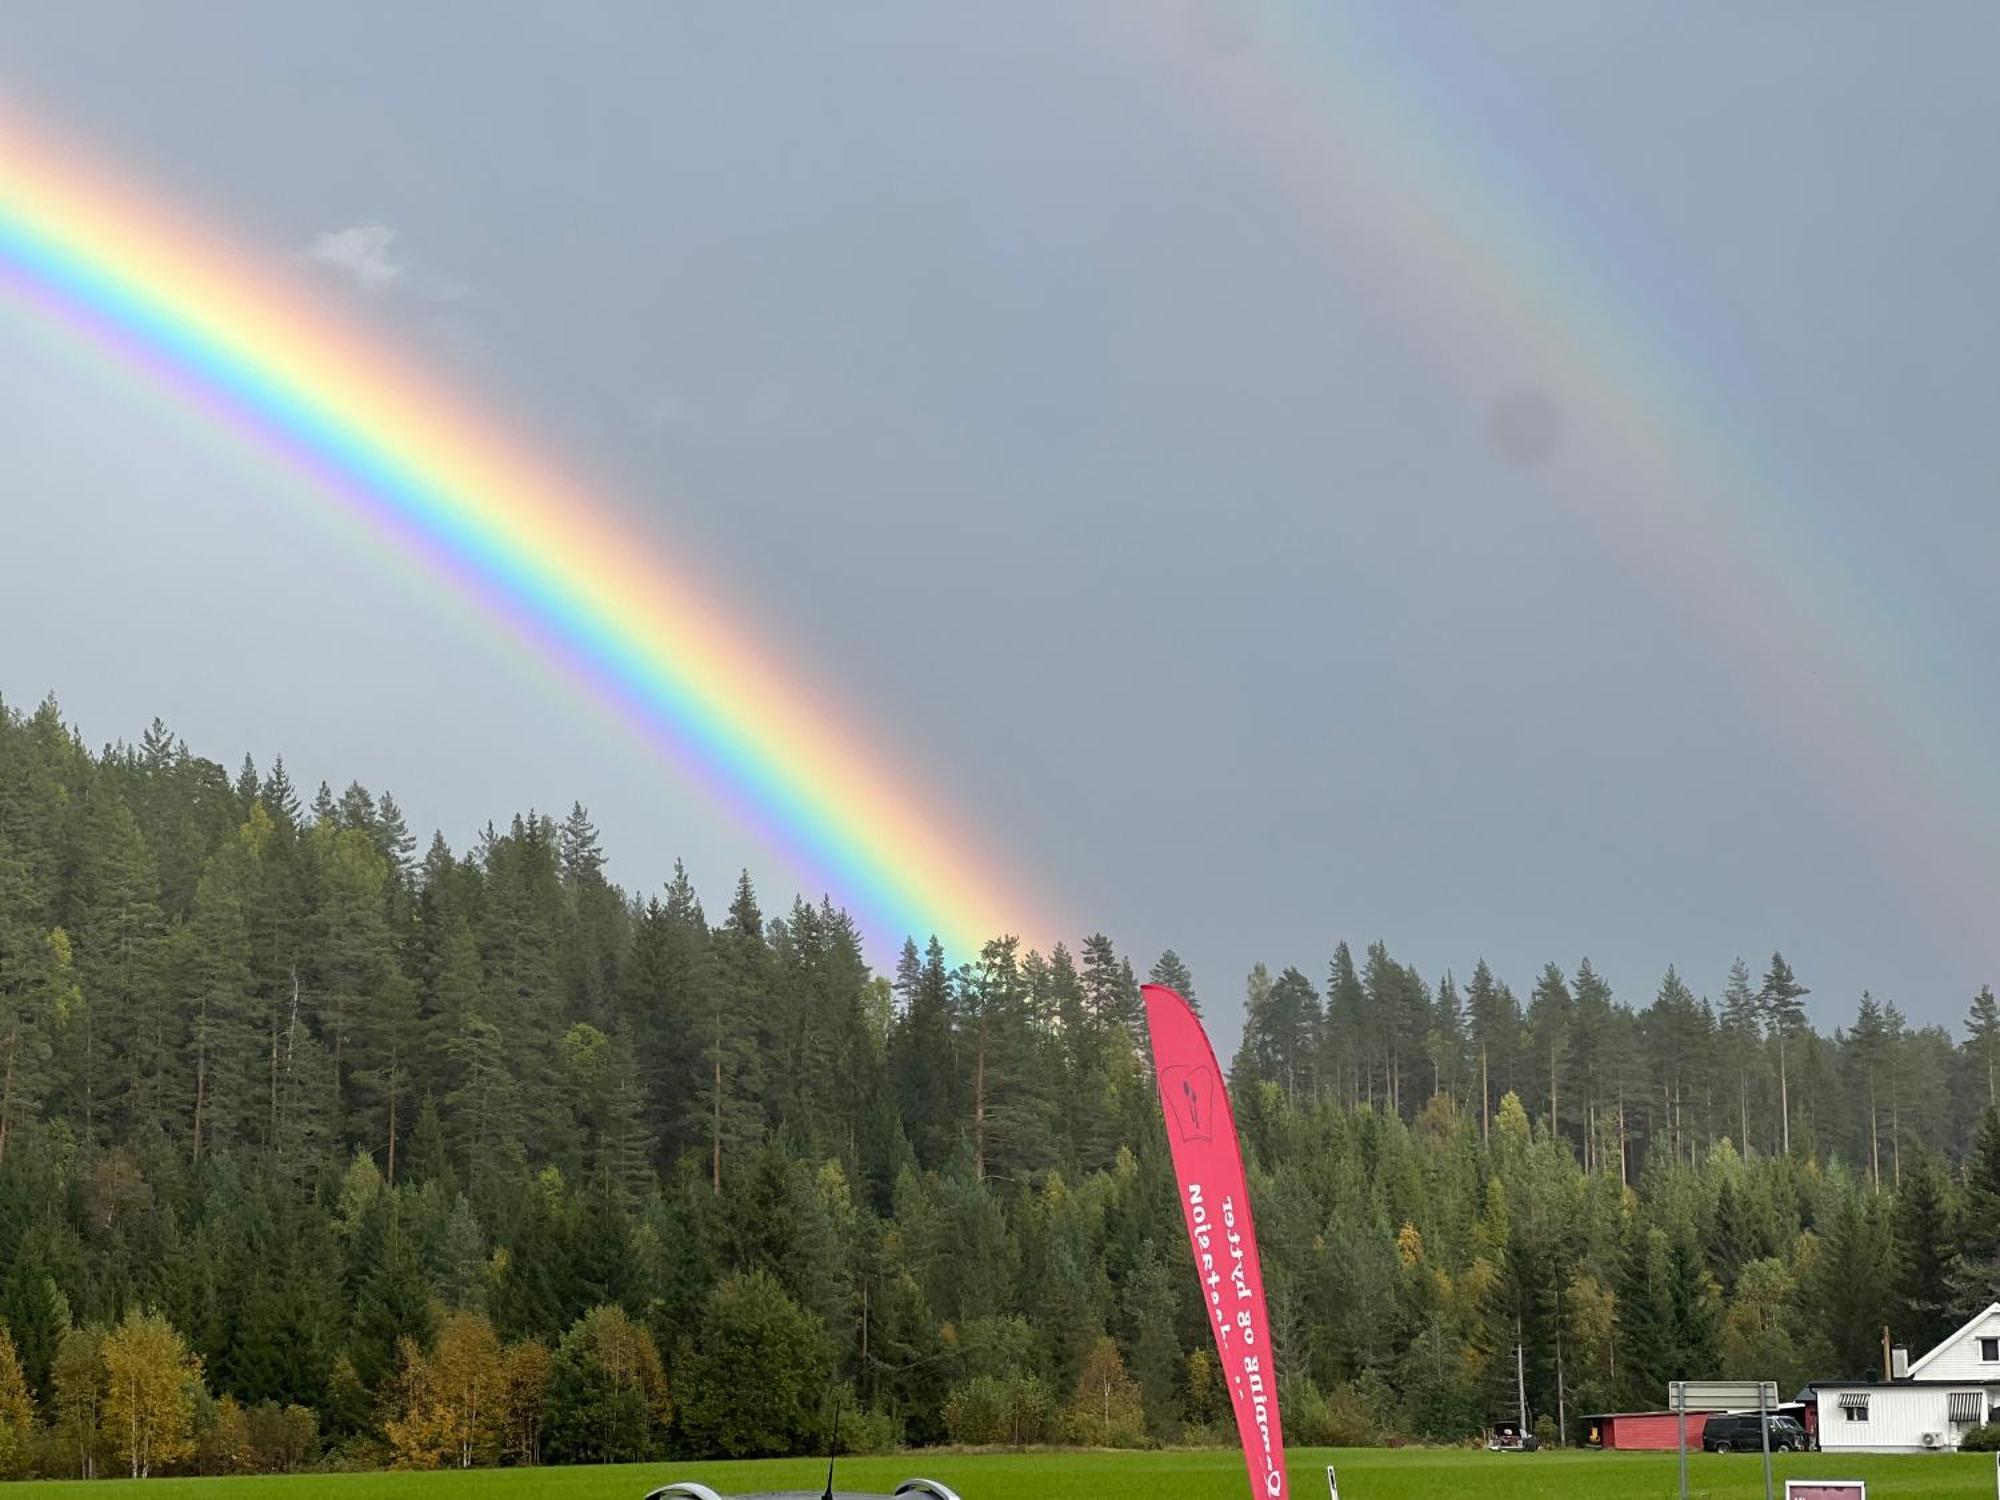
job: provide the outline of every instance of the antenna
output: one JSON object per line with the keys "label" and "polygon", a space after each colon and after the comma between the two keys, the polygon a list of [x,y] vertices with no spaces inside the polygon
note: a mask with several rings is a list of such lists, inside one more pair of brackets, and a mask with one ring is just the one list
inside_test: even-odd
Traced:
{"label": "antenna", "polygon": [[840,1412],[842,1390],[837,1385],[833,1391],[832,1418],[828,1435],[828,1459],[827,1480],[822,1500],[835,1500],[834,1481],[834,1473],[837,1448],[838,1420]]}

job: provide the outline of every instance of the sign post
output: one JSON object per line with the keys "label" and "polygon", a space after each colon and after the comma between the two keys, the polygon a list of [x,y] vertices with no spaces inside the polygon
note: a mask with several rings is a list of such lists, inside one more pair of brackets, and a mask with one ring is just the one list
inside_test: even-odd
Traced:
{"label": "sign post", "polygon": [[1759,1424],[1762,1456],[1765,1500],[1773,1500],[1768,1403],[1766,1399],[1765,1383],[1758,1382],[1758,1394]]}
{"label": "sign post", "polygon": [[1684,1382],[1673,1382],[1669,1393],[1674,1397],[1677,1415],[1679,1488],[1679,1500],[1688,1500],[1688,1480],[1686,1414],[1687,1391]]}
{"label": "sign post", "polygon": [[1677,1381],[1668,1382],[1668,1402],[1677,1419],[1680,1497],[1687,1500],[1687,1415],[1690,1410],[1705,1413],[1744,1411],[1754,1406],[1760,1414],[1765,1460],[1766,1500],[1771,1500],[1769,1453],[1768,1414],[1777,1404],[1777,1382],[1751,1381]]}

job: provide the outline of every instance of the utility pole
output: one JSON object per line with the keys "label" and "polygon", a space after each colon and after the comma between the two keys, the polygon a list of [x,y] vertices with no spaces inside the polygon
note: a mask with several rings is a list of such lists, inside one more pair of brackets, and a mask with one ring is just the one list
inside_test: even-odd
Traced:
{"label": "utility pole", "polygon": [[1566,1422],[1566,1403],[1564,1385],[1564,1363],[1560,1323],[1556,1335],[1557,1392],[1558,1402],[1558,1432],[1559,1446],[1567,1447]]}
{"label": "utility pole", "polygon": [[1516,1347],[1517,1365],[1517,1394],[1520,1426],[1523,1439],[1527,1437],[1529,1432],[1527,1408],[1525,1398],[1524,1361],[1524,1346],[1521,1341],[1521,1325],[1517,1318],[1517,1343]]}

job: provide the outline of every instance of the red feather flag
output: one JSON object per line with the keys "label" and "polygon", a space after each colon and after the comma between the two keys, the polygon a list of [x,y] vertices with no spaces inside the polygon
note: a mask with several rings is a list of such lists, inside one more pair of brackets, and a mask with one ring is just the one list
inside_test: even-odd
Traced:
{"label": "red feather flag", "polygon": [[1233,1115],[1211,1045],[1196,1015],[1179,995],[1165,986],[1145,985],[1143,993],[1157,1080],[1184,1218],[1248,1469],[1253,1500],[1285,1500],[1289,1493],[1268,1316],[1244,1168]]}

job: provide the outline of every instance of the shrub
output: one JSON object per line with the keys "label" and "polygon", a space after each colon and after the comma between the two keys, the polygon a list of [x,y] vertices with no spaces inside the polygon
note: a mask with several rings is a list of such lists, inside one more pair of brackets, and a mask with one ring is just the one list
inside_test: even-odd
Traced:
{"label": "shrub", "polygon": [[1381,1438],[1378,1422],[1365,1395],[1351,1382],[1340,1383],[1329,1398],[1308,1378],[1287,1384],[1283,1396],[1287,1434],[1302,1446],[1362,1447],[1379,1445]]}
{"label": "shrub", "polygon": [[945,1420],[952,1442],[970,1446],[1003,1445],[1018,1446],[1046,1441],[1051,1434],[1056,1405],[1044,1383],[1032,1375],[978,1376],[953,1391],[945,1403]]}
{"label": "shrub", "polygon": [[891,1413],[876,1410],[864,1410],[843,1404],[838,1420],[838,1450],[845,1454],[883,1454],[895,1451],[903,1444],[904,1430],[902,1420]]}
{"label": "shrub", "polygon": [[1958,1450],[1966,1452],[2000,1452],[2000,1423],[1987,1423],[1967,1430],[1960,1438]]}

